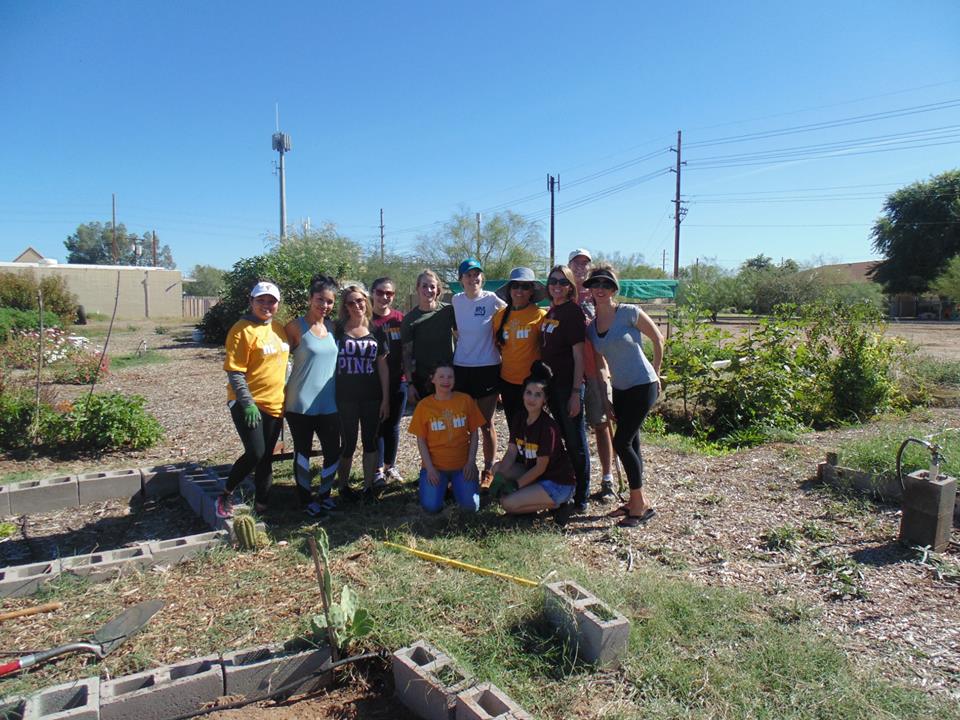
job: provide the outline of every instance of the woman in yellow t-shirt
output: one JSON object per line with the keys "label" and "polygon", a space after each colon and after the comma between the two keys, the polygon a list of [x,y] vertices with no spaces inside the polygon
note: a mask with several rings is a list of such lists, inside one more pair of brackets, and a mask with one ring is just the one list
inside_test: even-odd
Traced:
{"label": "woman in yellow t-shirt", "polygon": [[469,394],[453,391],[455,379],[453,364],[440,363],[429,377],[435,388],[435,393],[419,400],[407,430],[417,438],[422,464],[419,480],[419,497],[422,508],[431,514],[442,510],[447,486],[452,485],[455,499],[462,508],[474,512],[479,509],[479,476],[476,460],[478,441],[478,430],[486,421],[473,398]]}
{"label": "woman in yellow t-shirt", "polygon": [[251,291],[249,311],[231,327],[226,340],[226,356],[223,367],[228,377],[228,407],[244,448],[244,454],[236,460],[228,476],[223,493],[217,498],[216,511],[219,517],[230,517],[233,511],[232,496],[238,485],[250,472],[254,471],[256,512],[264,512],[267,508],[269,491],[272,483],[272,460],[273,450],[281,430],[284,401],[284,387],[289,351],[287,336],[283,325],[274,319],[280,303],[280,291],[272,282],[258,282]]}
{"label": "woman in yellow t-shirt", "polygon": [[496,312],[492,325],[495,342],[499,349],[502,359],[499,390],[508,426],[514,422],[516,415],[523,411],[523,383],[530,373],[531,365],[540,358],[540,340],[541,324],[546,311],[535,304],[546,298],[546,288],[536,279],[532,270],[523,266],[512,269],[508,282],[497,290],[497,294],[509,304]]}

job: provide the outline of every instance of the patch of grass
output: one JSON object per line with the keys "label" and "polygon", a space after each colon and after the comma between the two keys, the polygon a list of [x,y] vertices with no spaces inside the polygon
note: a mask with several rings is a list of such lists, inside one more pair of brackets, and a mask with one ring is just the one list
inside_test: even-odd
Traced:
{"label": "patch of grass", "polygon": [[834,542],[837,537],[836,533],[832,530],[824,527],[813,521],[806,521],[801,528],[801,532],[805,538],[814,542]]}
{"label": "patch of grass", "polygon": [[156,350],[149,349],[141,353],[134,353],[126,355],[117,356],[111,359],[111,370],[119,370],[146,365],[169,362],[169,358]]}
{"label": "patch of grass", "polygon": [[766,530],[761,537],[764,540],[766,548],[773,551],[792,551],[797,548],[800,534],[797,528],[792,526],[781,526]]}
{"label": "patch of grass", "polygon": [[0,485],[21,482],[34,479],[40,476],[40,473],[33,471],[15,471],[17,472],[8,473],[0,476]]}
{"label": "patch of grass", "polygon": [[735,451],[735,449],[724,447],[711,441],[701,440],[688,436],[675,433],[667,433],[663,434],[651,434],[642,436],[642,442],[654,446],[671,450],[678,453],[687,455],[696,454],[712,457],[720,457]]}
{"label": "patch of grass", "polygon": [[[896,454],[902,442],[909,437],[933,441],[940,445],[946,461],[941,467],[941,472],[956,476],[960,470],[960,433],[954,430],[942,428],[932,433],[929,426],[910,424],[901,424],[879,430],[876,434],[842,442],[838,449],[839,464],[848,467],[891,478],[896,475]],[[924,448],[912,442],[903,452],[903,474],[930,467],[930,453]]]}
{"label": "patch of grass", "polygon": [[914,356],[911,360],[910,366],[914,373],[920,378],[926,381],[941,385],[960,386],[960,361],[943,359],[926,356]]}
{"label": "patch of grass", "polygon": [[814,551],[815,559],[812,565],[818,574],[827,575],[830,581],[830,594],[835,599],[864,599],[868,596],[863,583],[864,577],[861,565],[848,556],[838,553],[830,553],[822,551]]}

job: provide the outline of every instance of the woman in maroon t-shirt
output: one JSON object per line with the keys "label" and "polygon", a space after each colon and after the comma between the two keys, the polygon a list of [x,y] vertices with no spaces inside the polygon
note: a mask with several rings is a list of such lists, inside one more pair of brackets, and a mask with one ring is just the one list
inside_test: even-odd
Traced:
{"label": "woman in maroon t-shirt", "polygon": [[548,386],[552,373],[547,365],[537,360],[531,368],[531,375],[523,382],[523,400],[524,410],[511,419],[509,444],[503,459],[492,467],[493,472],[500,475],[500,482],[495,481],[495,485],[516,485],[516,490],[500,498],[501,505],[508,514],[525,514],[554,509],[568,501],[573,495],[576,481],[570,461],[562,446],[560,427],[547,412]]}
{"label": "woman in maroon t-shirt", "polygon": [[575,279],[570,268],[564,265],[557,265],[548,274],[548,289],[551,305],[541,325],[541,358],[553,371],[548,406],[550,413],[561,429],[563,440],[576,476],[576,490],[573,501],[578,513],[586,510],[589,492],[590,470],[582,399],[583,395],[584,350],[586,318],[577,301],[578,295]]}

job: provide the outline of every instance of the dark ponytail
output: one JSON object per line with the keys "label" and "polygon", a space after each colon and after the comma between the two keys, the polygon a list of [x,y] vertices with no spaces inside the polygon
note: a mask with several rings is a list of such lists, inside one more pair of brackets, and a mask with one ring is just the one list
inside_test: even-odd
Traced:
{"label": "dark ponytail", "polygon": [[546,395],[549,397],[551,384],[553,376],[553,372],[550,366],[541,360],[537,360],[532,363],[528,377],[523,381],[522,386],[524,390],[528,384],[533,383],[541,385],[544,389]]}
{"label": "dark ponytail", "polygon": [[498,348],[502,349],[506,343],[506,339],[504,335],[504,331],[507,326],[508,321],[513,308],[512,303],[508,303],[505,310],[499,326],[496,331],[495,336],[495,342]]}

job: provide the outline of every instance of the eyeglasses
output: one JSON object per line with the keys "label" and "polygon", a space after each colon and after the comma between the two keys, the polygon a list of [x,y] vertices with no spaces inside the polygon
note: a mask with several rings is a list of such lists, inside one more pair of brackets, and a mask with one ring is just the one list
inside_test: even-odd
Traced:
{"label": "eyeglasses", "polygon": [[563,277],[551,277],[547,280],[549,285],[554,285],[567,286],[571,285],[570,281]]}
{"label": "eyeglasses", "polygon": [[511,285],[511,290],[526,291],[533,291],[533,284],[524,282],[512,282]]}
{"label": "eyeglasses", "polygon": [[348,306],[357,307],[363,307],[365,304],[365,299],[363,297],[347,300],[346,303]]}
{"label": "eyeglasses", "polygon": [[591,284],[592,289],[614,290],[618,289],[616,285],[610,281],[606,280],[601,280]]}
{"label": "eyeglasses", "polygon": [[392,298],[396,295],[395,291],[389,291],[378,289],[374,291],[376,295],[387,298]]}

